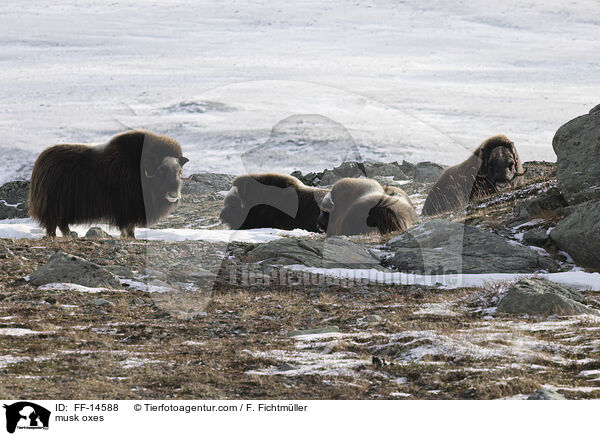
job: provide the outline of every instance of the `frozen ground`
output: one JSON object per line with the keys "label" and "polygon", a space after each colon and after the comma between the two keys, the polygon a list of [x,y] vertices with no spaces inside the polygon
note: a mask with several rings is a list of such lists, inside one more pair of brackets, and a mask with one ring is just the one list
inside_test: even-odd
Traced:
{"label": "frozen ground", "polygon": [[0,5],[1,132],[0,182],[29,176],[34,158],[45,147],[56,142],[101,142],[127,127],[148,128],[179,139],[191,161],[187,170],[239,173],[248,170],[323,169],[353,155],[363,159],[455,162],[463,159],[483,138],[502,131],[516,141],[523,159],[555,160],[550,141],[558,126],[597,105],[600,43],[600,6],[593,0],[566,3],[558,1],[450,2],[431,1],[305,1],[301,2],[173,1],[159,0],[142,4],[133,0],[64,2],[4,0]]}

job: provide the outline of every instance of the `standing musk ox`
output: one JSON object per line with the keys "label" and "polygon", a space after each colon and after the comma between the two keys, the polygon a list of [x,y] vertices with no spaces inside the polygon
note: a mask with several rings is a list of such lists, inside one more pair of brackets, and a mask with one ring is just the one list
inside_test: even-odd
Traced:
{"label": "standing musk ox", "polygon": [[182,167],[189,160],[182,156],[181,146],[173,139],[145,131],[129,131],[115,136],[106,144],[94,146],[79,144],[61,144],[50,147],[43,151],[36,161],[32,172],[29,203],[30,216],[46,228],[47,236],[55,237],[57,225],[64,235],[69,235],[69,224],[101,222],[116,226],[121,230],[121,237],[135,238],[135,226],[145,226],[156,222],[167,214],[180,198]]}
{"label": "standing musk ox", "polygon": [[275,228],[287,230],[302,229],[314,232],[318,231],[317,221],[320,211],[318,204],[329,190],[306,186],[295,177],[278,173],[264,173],[238,176],[234,179],[232,188],[226,196],[224,202],[224,206],[220,214],[220,219],[232,229]]}
{"label": "standing musk ox", "polygon": [[462,163],[445,169],[430,191],[423,208],[423,214],[428,216],[459,208],[465,205],[472,199],[498,192],[509,187],[516,187],[523,184],[525,171],[513,142],[504,135],[497,135],[486,139],[468,159]]}
{"label": "standing musk ox", "polygon": [[418,219],[417,213],[408,196],[402,189],[394,187],[383,187],[376,181],[372,179],[343,178],[334,184],[330,193],[326,195],[320,205],[322,210],[319,220],[320,227],[327,232],[327,236],[365,234],[373,232],[378,232],[382,234],[406,230],[415,224]]}

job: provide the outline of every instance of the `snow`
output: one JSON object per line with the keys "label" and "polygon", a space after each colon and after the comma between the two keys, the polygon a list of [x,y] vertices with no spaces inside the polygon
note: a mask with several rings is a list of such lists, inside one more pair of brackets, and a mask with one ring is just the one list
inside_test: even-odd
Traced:
{"label": "snow", "polygon": [[37,331],[34,331],[29,329],[21,328],[0,328],[0,336],[19,336],[34,335],[52,333],[54,332]]}
{"label": "snow", "polygon": [[[347,156],[387,161],[399,160],[453,163],[463,160],[484,138],[502,131],[515,140],[523,160],[555,160],[550,141],[558,126],[597,105],[597,80],[600,64],[593,54],[600,52],[598,9],[595,0],[562,1],[446,2],[427,0],[360,2],[311,0],[278,6],[264,0],[246,3],[229,0],[206,0],[200,5],[192,0],[158,1],[141,4],[135,0],[112,2],[68,2],[4,0],[0,5],[2,79],[0,124],[3,134],[0,182],[29,177],[35,156],[45,147],[58,142],[102,142],[128,127],[143,127],[176,137],[191,160],[185,172],[209,171],[239,173],[263,165],[274,171],[331,167]],[[266,152],[267,160],[243,159],[244,152],[257,147]]]}
{"label": "snow", "polygon": [[449,289],[464,287],[483,287],[498,282],[514,282],[526,277],[542,277],[554,282],[570,286],[580,290],[600,291],[600,273],[590,273],[579,270],[555,273],[537,273],[533,274],[517,273],[457,274],[452,274],[435,276],[386,271],[370,269],[326,268],[308,267],[301,265],[287,265],[285,268],[310,274],[320,274],[339,279],[360,282],[364,280],[368,280],[374,283],[390,284],[439,286]]}
{"label": "snow", "polygon": [[[254,229],[240,231],[232,230],[188,229],[158,229],[136,228],[136,235],[137,239],[148,240],[181,241],[188,240],[201,240],[209,242],[221,242],[226,243],[234,241],[255,243],[269,242],[284,237],[307,237],[315,234],[304,230],[298,229],[290,231],[270,228]],[[45,231],[28,218],[0,220],[0,238],[21,238],[34,239],[44,237]],[[119,237],[120,233],[116,228],[104,225],[79,225],[71,226],[71,230],[76,232],[82,237],[90,227],[100,227],[114,237]]]}
{"label": "snow", "polygon": [[[88,287],[81,285],[69,283],[47,283],[49,284],[42,285],[37,288],[40,290],[67,290],[84,293],[90,293],[113,292],[119,292],[111,289],[103,288],[96,288]],[[78,306],[67,305],[63,305],[63,307],[76,307]]]}

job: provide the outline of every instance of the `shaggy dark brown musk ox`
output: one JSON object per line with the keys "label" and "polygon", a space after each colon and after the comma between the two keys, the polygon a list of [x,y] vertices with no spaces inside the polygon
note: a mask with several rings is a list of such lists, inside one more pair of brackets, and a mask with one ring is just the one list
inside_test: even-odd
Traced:
{"label": "shaggy dark brown musk ox", "polygon": [[314,232],[318,231],[317,221],[320,211],[318,204],[329,190],[311,187],[305,185],[295,177],[278,173],[263,173],[239,176],[234,179],[232,188],[226,196],[224,202],[224,206],[220,214],[220,219],[232,229],[275,228],[287,230],[302,229]]}
{"label": "shaggy dark brown musk ox", "polygon": [[61,144],[50,147],[43,151],[35,162],[31,179],[29,206],[30,215],[44,227],[48,236],[55,237],[57,225],[64,235],[69,235],[69,224],[101,222],[116,226],[121,230],[121,236],[135,238],[135,226],[145,226],[156,222],[167,214],[180,198],[182,167],[189,160],[182,156],[181,146],[174,139],[145,131],[129,131],[113,137],[107,144],[94,146],[79,144]]}
{"label": "shaggy dark brown musk ox", "polygon": [[523,184],[525,171],[513,142],[504,135],[497,135],[486,139],[468,159],[462,163],[445,169],[430,191],[423,208],[423,214],[428,216],[463,207],[472,199],[491,194],[510,187],[516,187]]}
{"label": "shaggy dark brown musk ox", "polygon": [[403,231],[413,226],[418,220],[417,213],[408,196],[402,189],[395,187],[383,187],[376,181],[372,179],[343,178],[336,182],[330,193],[326,195],[320,205],[322,210],[319,220],[320,227],[327,232],[327,236],[366,234],[376,232],[383,234],[399,231]]}

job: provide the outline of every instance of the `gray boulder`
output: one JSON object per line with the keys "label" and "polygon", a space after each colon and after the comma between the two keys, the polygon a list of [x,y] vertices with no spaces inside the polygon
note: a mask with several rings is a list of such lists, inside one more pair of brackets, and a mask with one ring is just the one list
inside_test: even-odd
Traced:
{"label": "gray boulder", "polygon": [[58,252],[51,256],[49,262],[42,266],[30,276],[30,283],[37,286],[52,283],[72,283],[90,287],[120,288],[120,281],[110,272],[98,265],[88,261],[80,257],[62,252]]}
{"label": "gray boulder", "polygon": [[428,182],[433,182],[437,181],[444,169],[442,165],[430,162],[422,162],[417,164],[415,170],[414,174],[414,178],[415,182],[423,183]]}
{"label": "gray boulder", "polygon": [[535,228],[530,230],[529,230],[523,235],[523,239],[526,243],[537,246],[543,246],[548,241],[549,237],[546,229],[540,228]]}
{"label": "gray boulder", "polygon": [[582,314],[600,314],[597,310],[589,307],[585,305],[585,299],[577,292],[566,286],[547,281],[547,279],[536,277],[522,279],[512,286],[508,292],[499,303],[497,311],[499,312],[520,315],[546,316],[555,315],[568,316]]}
{"label": "gray boulder", "polygon": [[474,227],[441,219],[435,219],[423,223],[406,231],[387,243],[386,248],[394,254],[386,259],[386,263],[398,270],[406,272],[434,274],[475,273],[511,273],[544,271],[557,271],[560,267],[554,260],[531,249],[511,242],[504,238],[491,232]]}
{"label": "gray boulder", "polygon": [[0,188],[0,219],[17,218],[24,218],[28,216],[28,209],[29,181],[14,181],[3,184]]}
{"label": "gray boulder", "polygon": [[570,214],[553,229],[550,234],[550,238],[554,241],[558,248],[567,252],[575,261],[578,265],[593,268],[600,268],[600,201],[592,201],[571,208]]}
{"label": "gray boulder", "polygon": [[548,191],[534,198],[526,200],[516,205],[514,211],[515,215],[522,218],[529,218],[537,215],[543,211],[554,211],[561,212],[568,204],[558,188],[550,188]]}
{"label": "gray boulder", "polygon": [[540,388],[528,396],[527,400],[566,400],[566,398],[560,394],[554,391],[548,390],[550,389]]}
{"label": "gray boulder", "polygon": [[227,174],[209,173],[200,173],[192,175],[190,180],[183,181],[181,191],[183,195],[191,195],[196,196],[213,193],[221,191],[228,191],[231,187],[235,176]]}
{"label": "gray boulder", "polygon": [[306,240],[291,238],[284,238],[260,245],[247,253],[244,260],[250,263],[259,262],[270,265],[293,265],[298,264],[310,267],[317,267],[332,268],[336,267],[355,268],[373,268],[382,269],[379,263],[379,259],[366,248],[343,238],[336,237],[316,240],[310,239]]}
{"label": "gray boulder", "polygon": [[99,227],[92,227],[85,233],[85,238],[94,239],[112,239],[112,236],[110,235]]}
{"label": "gray boulder", "polygon": [[568,122],[559,128],[554,137],[552,144],[557,157],[557,168],[558,186],[568,203],[572,205],[593,199],[597,199],[600,195],[600,136],[600,104],[587,114],[576,118]]}

